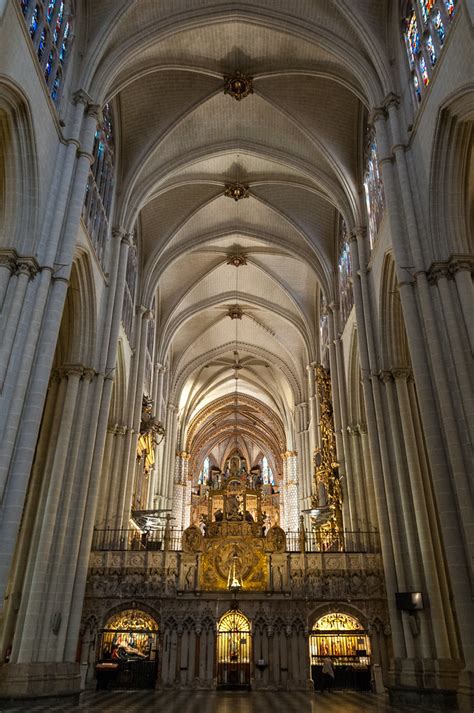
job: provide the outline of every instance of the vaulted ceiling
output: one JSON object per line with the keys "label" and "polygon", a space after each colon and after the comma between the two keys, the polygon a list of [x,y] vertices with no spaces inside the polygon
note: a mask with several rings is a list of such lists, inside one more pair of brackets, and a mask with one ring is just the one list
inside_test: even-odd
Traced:
{"label": "vaulted ceiling", "polygon": [[[294,447],[293,410],[307,395],[307,366],[317,358],[320,289],[332,300],[340,213],[351,226],[360,219],[362,140],[367,107],[383,97],[387,58],[382,42],[387,18],[386,2],[348,1],[268,0],[214,3],[210,0],[126,1],[89,2],[89,74],[83,81],[105,101],[113,101],[118,131],[119,212],[123,226],[137,229],[142,270],[141,301],[149,305],[156,294],[155,310],[160,349],[157,360],[170,366],[170,398],[180,409],[183,444],[190,426],[204,408],[236,392],[255,399],[281,422],[288,448]],[[239,101],[224,92],[225,79],[238,71],[252,80],[253,92]],[[225,186],[237,182],[248,187],[249,196],[237,201],[225,195]],[[243,265],[228,264],[229,255],[244,256]],[[240,306],[241,318],[231,319],[228,308]],[[247,431],[244,439],[259,440]]]}

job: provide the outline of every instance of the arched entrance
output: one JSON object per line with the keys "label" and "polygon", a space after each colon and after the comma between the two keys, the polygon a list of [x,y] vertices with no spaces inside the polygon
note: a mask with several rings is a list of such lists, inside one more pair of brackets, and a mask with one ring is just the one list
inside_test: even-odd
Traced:
{"label": "arched entrance", "polygon": [[133,689],[154,688],[157,668],[157,650],[158,628],[157,624],[151,616],[140,610],[129,609],[121,612],[111,617],[102,631],[101,636],[98,663],[96,667],[98,688]]}
{"label": "arched entrance", "polygon": [[250,622],[241,611],[235,609],[227,612],[222,616],[218,624],[217,641],[217,684],[218,688],[237,689],[243,689],[250,688],[251,635],[251,629]]}
{"label": "arched entrance", "polygon": [[366,631],[356,618],[340,611],[322,615],[315,623],[309,638],[309,646],[311,673],[315,688],[319,688],[321,683],[321,673],[324,657],[330,657],[335,674],[334,687],[339,689],[370,690],[370,670],[371,656],[370,640]]}

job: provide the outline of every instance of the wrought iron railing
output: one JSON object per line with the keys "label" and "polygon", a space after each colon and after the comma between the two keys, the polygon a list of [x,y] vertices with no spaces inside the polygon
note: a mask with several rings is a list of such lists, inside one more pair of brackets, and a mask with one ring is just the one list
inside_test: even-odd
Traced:
{"label": "wrought iron railing", "polygon": [[322,535],[312,532],[287,531],[286,536],[286,548],[288,552],[337,552],[360,553],[376,553],[380,552],[379,536],[377,531],[346,531],[341,535],[334,536]]}
{"label": "wrought iron railing", "polygon": [[[175,527],[167,528],[162,528],[141,532],[135,529],[95,529],[91,550],[96,551],[168,550],[179,551],[181,547],[182,530]],[[328,553],[342,552],[351,553],[380,553],[379,534],[375,531],[345,531],[342,537],[334,537],[322,536],[312,532],[287,531],[286,536],[286,552]]]}
{"label": "wrought iron railing", "polygon": [[181,549],[181,543],[182,529],[170,527],[168,531],[164,528],[142,532],[135,529],[95,529],[93,537],[92,546],[92,551],[117,551],[172,550],[177,551]]}

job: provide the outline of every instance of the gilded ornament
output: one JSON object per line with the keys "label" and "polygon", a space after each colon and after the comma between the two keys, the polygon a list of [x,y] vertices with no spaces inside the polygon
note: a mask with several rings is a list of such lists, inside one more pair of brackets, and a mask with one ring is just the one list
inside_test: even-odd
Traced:
{"label": "gilded ornament", "polygon": [[236,71],[232,77],[225,77],[224,79],[225,83],[224,94],[228,94],[238,101],[240,101],[244,98],[253,93],[253,79],[249,77],[245,77],[240,71]]}
{"label": "gilded ornament", "polygon": [[227,197],[231,198],[236,202],[244,198],[249,198],[249,186],[237,182],[232,184],[226,184],[224,194]]}
{"label": "gilded ornament", "polygon": [[243,312],[242,308],[238,305],[234,305],[230,307],[229,307],[227,315],[232,319],[230,320],[238,319],[242,319],[243,313]]}
{"label": "gilded ornament", "polygon": [[227,262],[228,265],[232,265],[235,267],[239,267],[247,264],[247,260],[245,256],[239,253],[236,253],[229,256]]}

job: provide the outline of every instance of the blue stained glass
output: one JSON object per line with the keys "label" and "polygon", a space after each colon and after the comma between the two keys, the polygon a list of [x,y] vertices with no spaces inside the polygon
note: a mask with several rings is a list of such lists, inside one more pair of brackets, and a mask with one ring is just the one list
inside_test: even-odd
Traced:
{"label": "blue stained glass", "polygon": [[426,63],[423,57],[420,57],[419,65],[422,78],[424,84],[426,87],[429,83],[429,76],[427,70]]}
{"label": "blue stained glass", "polygon": [[46,31],[44,28],[41,34],[40,41],[38,46],[38,50],[37,55],[38,53],[38,58],[41,60],[42,57],[44,52],[46,40]]}
{"label": "blue stained glass", "polygon": [[376,141],[374,136],[371,140],[367,162],[364,186],[366,197],[370,245],[373,246],[383,216],[385,201],[383,185],[378,162]]}
{"label": "blue stained glass", "polygon": [[434,66],[437,60],[437,58],[432,38],[429,36],[426,42],[426,47],[429,55],[430,61],[432,66]]}
{"label": "blue stained glass", "polygon": [[62,63],[63,63],[66,55],[70,26],[67,22],[63,37],[63,41],[62,41],[59,53],[59,58],[61,62]]}
{"label": "blue stained glass", "polygon": [[424,22],[426,23],[428,19],[429,15],[429,13],[434,4],[434,0],[420,0],[421,9]]}
{"label": "blue stained glass", "polygon": [[453,16],[454,14],[454,1],[452,0],[444,0],[445,7],[447,12],[450,16]]}
{"label": "blue stained glass", "polygon": [[444,44],[445,38],[445,31],[440,12],[438,11],[433,19],[433,24],[438,34],[439,39],[441,46]]}
{"label": "blue stained glass", "polygon": [[29,4],[29,0],[21,0],[21,6],[23,14],[26,15],[28,8]]}
{"label": "blue stained glass", "polygon": [[47,63],[45,69],[45,77],[47,81],[48,81],[52,68],[54,60],[54,55],[52,50],[49,55]]}
{"label": "blue stained glass", "polygon": [[418,101],[421,101],[421,90],[418,78],[415,74],[413,77],[413,82],[416,96]]}
{"label": "blue stained glass", "polygon": [[54,102],[56,102],[58,98],[61,79],[61,76],[60,71],[58,71],[54,80],[51,92],[51,97]]}
{"label": "blue stained glass", "polygon": [[407,44],[409,56],[412,63],[414,63],[416,57],[420,52],[421,48],[420,39],[420,35],[418,30],[415,12],[413,11],[406,19],[405,23],[406,27],[405,32],[405,36]]}
{"label": "blue stained glass", "polygon": [[57,16],[53,35],[54,39],[54,43],[57,44],[61,33],[61,29],[63,21],[64,8],[64,4],[62,2]]}
{"label": "blue stained glass", "polygon": [[32,38],[34,38],[35,35],[38,28],[39,14],[39,7],[37,4],[32,15],[29,31]]}
{"label": "blue stained glass", "polygon": [[54,10],[57,0],[49,0],[48,5],[47,14],[46,12],[47,21],[50,22],[54,12]]}

